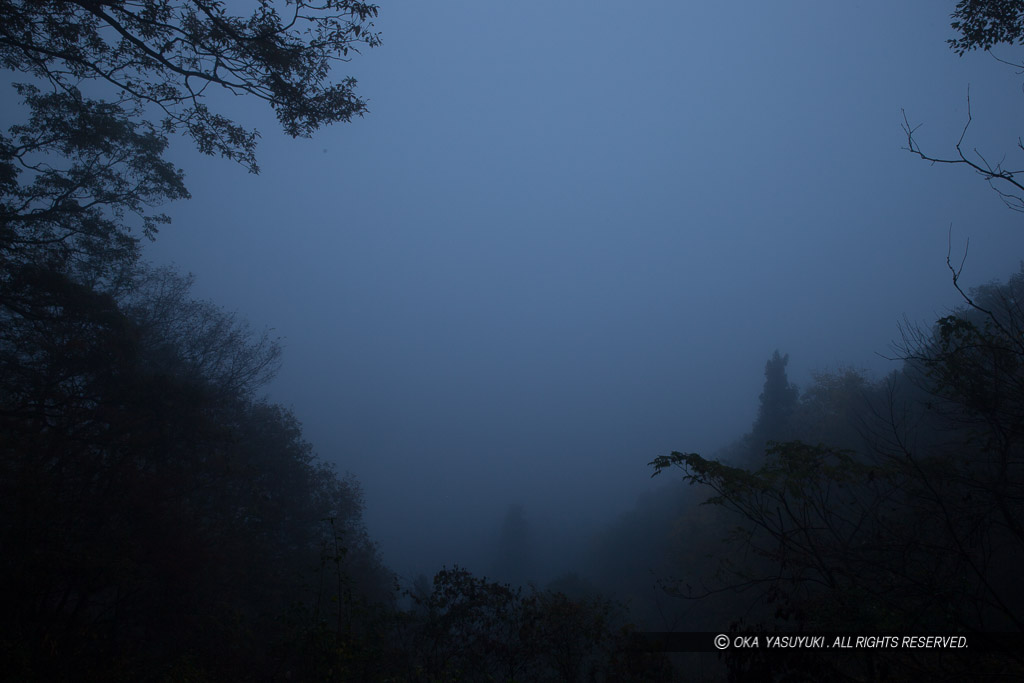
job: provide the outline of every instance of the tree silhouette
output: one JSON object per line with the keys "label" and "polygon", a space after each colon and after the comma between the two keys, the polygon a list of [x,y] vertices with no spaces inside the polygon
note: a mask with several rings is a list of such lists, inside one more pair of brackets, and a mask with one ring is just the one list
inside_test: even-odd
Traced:
{"label": "tree silhouette", "polygon": [[[752,559],[729,566],[719,590],[756,588],[766,620],[775,628],[959,631],[977,633],[1023,629],[1024,592],[1015,578],[1024,559],[1024,495],[1020,473],[1024,460],[1024,348],[1024,270],[1001,286],[987,286],[964,294],[966,307],[939,320],[932,330],[905,330],[903,370],[871,388],[856,415],[865,430],[857,451],[799,441],[772,442],[763,463],[751,468],[735,467],[691,453],[676,452],[653,460],[654,474],[679,467],[685,481],[711,490],[709,502],[732,512],[738,523],[732,539]],[[934,674],[956,664],[960,676],[1007,667],[1018,673],[1024,663],[1012,656],[988,659],[971,657],[952,662],[887,661],[899,677]],[[830,414],[824,399],[844,410],[852,398],[836,394],[839,388],[864,394],[864,383],[847,380],[843,385],[828,384],[812,393],[816,414]]]}
{"label": "tree silhouette", "polygon": [[785,439],[790,426],[791,420],[798,404],[799,392],[796,386],[789,382],[786,370],[790,355],[781,355],[777,349],[766,363],[764,388],[760,396],[759,412],[751,433],[754,448],[761,448],[769,441]]}
{"label": "tree silhouette", "polygon": [[366,102],[355,94],[356,79],[348,77],[332,82],[329,78],[333,66],[348,59],[362,47],[375,47],[381,42],[371,23],[378,13],[377,6],[352,0],[290,1],[281,14],[271,2],[260,2],[248,17],[232,14],[226,3],[215,0],[146,0],[136,3],[99,3],[82,0],[55,0],[25,3],[6,0],[0,3],[0,62],[5,68],[32,75],[48,83],[58,99],[77,99],[83,81],[108,86],[120,110],[133,118],[152,107],[161,114],[160,128],[165,131],[184,130],[204,153],[218,153],[256,170],[255,146],[258,135],[212,110],[206,102],[209,88],[263,100],[273,109],[287,134],[305,137],[322,125],[349,120],[366,112]]}
{"label": "tree silhouette", "polygon": [[[1019,0],[960,0],[952,16],[952,27],[959,36],[946,41],[959,56],[974,50],[990,51],[994,46],[1020,44],[1024,35],[1024,4]],[[1006,166],[1006,154],[984,154],[976,148],[966,150],[965,139],[973,122],[969,89],[967,99],[967,119],[955,147],[956,155],[938,156],[924,152],[916,135],[919,125],[911,125],[904,111],[903,129],[907,139],[906,150],[933,164],[965,166],[986,180],[1008,208],[1024,213],[1024,185],[1019,178],[1021,169]],[[1021,70],[1024,65],[997,58],[1001,62]],[[1016,146],[1024,152],[1024,143],[1019,138]]]}

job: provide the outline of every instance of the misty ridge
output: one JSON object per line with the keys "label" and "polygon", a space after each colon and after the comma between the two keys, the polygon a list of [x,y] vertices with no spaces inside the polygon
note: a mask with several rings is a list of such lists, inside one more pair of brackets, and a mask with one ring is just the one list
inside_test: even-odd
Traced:
{"label": "misty ridge", "polygon": [[[1016,169],[1023,13],[1003,3],[969,0],[944,7],[744,8],[741,20],[720,9],[657,5],[649,26],[623,19],[611,4],[547,8],[464,6],[383,8],[351,0],[242,3],[166,0],[119,3],[0,0],[0,61],[5,71],[0,166],[0,673],[24,681],[544,681],[1012,679],[1024,675],[1021,651],[1003,645],[1024,630],[1024,233],[1024,187]],[[863,635],[861,648],[728,649],[673,653],[642,645],[649,634],[738,634],[770,643],[814,643],[825,633]],[[895,634],[929,644],[920,653],[888,646]]]}

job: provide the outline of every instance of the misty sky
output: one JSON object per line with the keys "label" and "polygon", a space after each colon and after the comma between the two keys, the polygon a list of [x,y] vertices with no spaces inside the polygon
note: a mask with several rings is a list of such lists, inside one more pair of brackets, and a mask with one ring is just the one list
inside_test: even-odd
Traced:
{"label": "misty sky", "polygon": [[791,355],[790,379],[806,386],[813,371],[848,365],[884,374],[902,316],[927,325],[957,302],[945,264],[949,229],[957,255],[971,238],[963,282],[973,285],[1012,274],[1024,253],[1024,216],[1008,211],[982,180],[963,168],[931,166],[903,150],[902,107],[928,153],[949,155],[966,119],[969,84],[974,120],[966,145],[1011,162],[1022,118],[1024,77],[982,53],[959,59],[946,45],[953,2],[754,3],[476,2],[383,3],[377,26],[385,43],[339,68],[358,78],[370,115],[296,142],[281,134],[271,114],[242,99],[217,101],[262,132],[261,176],[174,144],[194,199],[168,207],[174,221],[148,249],[149,257],[197,274],[197,293],[284,337],[285,363],[268,394],[296,411],[319,454],[357,475],[365,487],[369,530],[399,574],[473,560],[467,549],[495,530],[508,503],[522,503],[529,518],[567,527],[622,511],[650,484],[648,460],[675,449],[710,453],[750,427],[766,361],[776,347]]}

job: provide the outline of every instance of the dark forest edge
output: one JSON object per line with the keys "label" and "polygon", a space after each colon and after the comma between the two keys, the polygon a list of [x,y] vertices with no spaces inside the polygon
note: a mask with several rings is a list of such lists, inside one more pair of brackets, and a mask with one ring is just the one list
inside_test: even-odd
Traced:
{"label": "dark forest edge", "polygon": [[[939,632],[1019,631],[1023,596],[1014,569],[1023,560],[1021,442],[1024,420],[1024,272],[966,295],[966,305],[928,330],[904,330],[903,368],[878,382],[853,371],[820,374],[803,393],[786,378],[786,355],[768,359],[759,414],[749,433],[713,459],[679,452],[653,460],[655,472],[681,469],[684,482],[709,491],[707,498],[669,486],[670,509],[650,501],[595,540],[588,580],[570,576],[544,590],[493,582],[455,567],[405,589],[403,597],[363,526],[359,485],[316,458],[293,414],[256,396],[280,359],[276,341],[215,306],[191,297],[189,278],[137,262],[112,285],[99,289],[29,264],[10,271],[0,291],[5,317],[2,339],[2,520],[4,615],[0,649],[4,670],[26,680],[194,680],[255,679],[338,680],[385,677],[394,680],[581,680],[593,674],[612,681],[666,676],[666,659],[629,653],[625,639],[633,627],[665,629],[632,592],[654,567],[668,600],[658,606],[676,630],[750,629]],[[809,656],[789,667],[852,677],[934,675],[933,665],[877,655],[843,663]],[[944,671],[1020,672],[1018,659],[974,655],[940,662]],[[779,665],[733,658],[726,663],[734,675]]]}
{"label": "dark forest edge", "polygon": [[286,409],[257,398],[256,391],[272,374],[281,351],[273,340],[211,304],[189,296],[190,278],[137,263],[116,289],[98,291],[48,270],[24,266],[0,287],[5,314],[0,359],[5,378],[0,399],[3,440],[0,477],[3,618],[0,627],[0,668],[16,680],[76,681],[81,680],[578,680],[600,671],[619,680],[648,680],[665,666],[662,658],[626,651],[627,615],[600,595],[520,588],[479,578],[460,568],[440,570],[431,586],[416,585],[405,592],[411,608],[399,610],[396,578],[384,567],[363,523],[360,486],[315,456],[295,417]]}
{"label": "dark forest edge", "polygon": [[257,398],[255,391],[271,374],[280,352],[277,344],[213,305],[189,298],[189,281],[170,270],[154,270],[137,265],[122,289],[98,291],[48,270],[25,266],[10,274],[0,291],[5,313],[0,358],[2,369],[2,528],[4,617],[0,645],[4,671],[22,680],[142,680],[158,677],[191,679],[200,672],[219,680],[243,671],[274,671],[271,661],[287,662],[301,632],[329,617],[335,628],[349,627],[358,609],[392,600],[390,580],[362,524],[362,499],[358,483],[317,459],[291,412]]}
{"label": "dark forest edge", "polygon": [[[705,492],[703,503],[713,508],[687,538],[691,554],[705,550],[709,560],[676,567],[664,588],[682,599],[729,607],[750,630],[981,633],[1021,631],[1024,596],[1018,572],[1024,557],[1024,379],[1024,268],[1003,284],[990,284],[962,294],[964,305],[929,329],[905,328],[899,346],[903,367],[875,383],[853,371],[820,375],[802,396],[784,377],[785,355],[768,360],[759,416],[751,432],[716,459],[678,451],[651,461],[655,474],[679,470],[683,483]],[[804,673],[867,680],[936,676],[1021,675],[1024,663],[1018,652],[997,656],[977,654],[916,661],[883,652],[841,662],[825,656],[803,658]],[[735,660],[732,671],[745,671],[751,660]]]}

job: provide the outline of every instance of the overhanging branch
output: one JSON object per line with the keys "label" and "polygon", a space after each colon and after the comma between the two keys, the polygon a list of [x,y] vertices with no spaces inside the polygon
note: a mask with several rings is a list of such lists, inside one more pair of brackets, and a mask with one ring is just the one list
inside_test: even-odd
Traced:
{"label": "overhanging branch", "polygon": [[972,120],[970,93],[968,88],[967,99],[968,115],[955,148],[957,154],[955,158],[944,158],[932,156],[923,151],[914,135],[921,125],[911,126],[907,117],[905,110],[901,110],[904,119],[902,127],[907,139],[907,143],[904,149],[933,164],[966,165],[984,178],[1009,208],[1015,211],[1024,212],[1024,184],[1016,177],[1023,172],[1004,169],[1001,161],[992,165],[976,148],[972,149],[972,155],[968,156],[964,151],[964,141]]}

